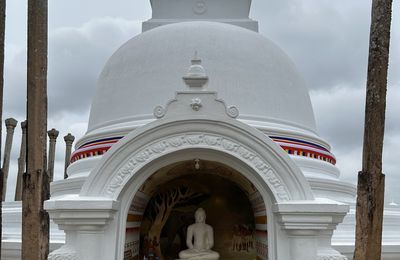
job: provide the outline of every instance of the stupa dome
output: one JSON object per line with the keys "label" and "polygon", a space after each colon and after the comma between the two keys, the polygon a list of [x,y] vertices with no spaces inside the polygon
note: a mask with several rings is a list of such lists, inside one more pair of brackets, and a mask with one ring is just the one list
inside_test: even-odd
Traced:
{"label": "stupa dome", "polygon": [[217,91],[219,97],[225,100],[227,104],[234,105],[240,110],[239,119],[266,126],[270,124],[299,129],[315,133],[315,121],[309,95],[303,79],[290,59],[277,45],[256,32],[233,25],[215,22],[195,21],[169,24],[145,32],[131,39],[116,51],[108,61],[99,78],[97,88],[91,109],[88,132],[97,132],[104,128],[109,129],[117,125],[136,125],[140,122],[153,119],[153,109],[158,105],[164,105],[168,100],[173,98],[175,92],[186,88],[182,78],[186,73],[192,57],[197,52],[209,77],[208,90]]}

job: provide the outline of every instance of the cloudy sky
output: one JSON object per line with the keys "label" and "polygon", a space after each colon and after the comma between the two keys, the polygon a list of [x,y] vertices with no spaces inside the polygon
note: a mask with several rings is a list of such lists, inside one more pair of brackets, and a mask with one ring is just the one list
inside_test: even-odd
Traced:
{"label": "cloudy sky", "polygon": [[[332,149],[338,160],[338,166],[342,173],[342,178],[355,183],[357,174],[361,167],[361,155],[368,48],[371,1],[365,0],[253,0],[251,18],[259,21],[260,33],[274,41],[284,49],[292,58],[308,83],[317,121],[320,135],[332,145]],[[48,84],[49,106],[49,128],[53,127],[61,131],[57,148],[56,179],[62,178],[63,172],[64,143],[61,138],[69,132],[79,138],[86,132],[90,105],[97,78],[108,57],[123,43],[141,32],[141,22],[152,17],[149,0],[57,0],[49,2],[49,65]],[[7,1],[6,48],[4,118],[13,117],[20,121],[25,118],[26,84],[26,0]],[[394,5],[387,107],[387,117],[384,156],[384,171],[387,176],[387,201],[395,200],[400,203],[400,162],[399,158],[400,135],[400,3],[394,0]],[[12,152],[12,163],[9,180],[8,201],[13,198],[17,158],[19,153],[20,131],[18,127]]]}

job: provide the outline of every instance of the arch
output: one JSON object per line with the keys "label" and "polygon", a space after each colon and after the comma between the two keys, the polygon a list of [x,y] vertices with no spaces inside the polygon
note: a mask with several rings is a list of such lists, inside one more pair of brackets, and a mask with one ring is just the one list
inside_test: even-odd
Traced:
{"label": "arch", "polygon": [[161,119],[130,133],[110,149],[101,162],[91,173],[83,186],[80,196],[97,196],[118,199],[127,182],[140,181],[144,178],[143,174],[146,167],[155,166],[155,161],[160,158],[180,151],[200,149],[217,152],[228,155],[233,158],[242,165],[251,169],[251,178],[264,185],[263,189],[270,191],[274,202],[283,202],[293,200],[310,200],[314,199],[309,185],[299,168],[295,165],[286,153],[269,138],[260,132],[238,121],[221,118],[213,120],[203,118],[175,119]]}
{"label": "arch", "polygon": [[[207,213],[212,209],[211,220],[208,224],[211,224],[215,230],[221,229],[220,217],[228,218],[222,225],[224,229],[214,232],[215,237],[219,236],[219,248],[214,248],[217,252],[225,254],[232,254],[231,247],[221,247],[222,243],[229,241],[226,237],[226,224],[234,222],[238,226],[248,228],[252,231],[252,245],[250,250],[250,254],[256,254],[261,259],[265,259],[266,252],[262,253],[260,249],[268,247],[267,230],[267,219],[272,220],[271,214],[267,217],[266,205],[271,205],[271,202],[265,203],[263,197],[250,181],[245,178],[242,173],[237,170],[228,163],[231,161],[225,161],[225,164],[215,162],[223,159],[222,154],[213,154],[209,156],[212,160],[200,160],[200,165],[197,169],[193,161],[182,161],[178,163],[173,163],[156,171],[146,180],[144,185],[134,194],[132,194],[132,189],[128,186],[123,193],[130,196],[121,196],[120,201],[126,206],[125,200],[132,200],[128,208],[121,208],[122,222],[124,215],[126,220],[126,226],[121,228],[121,232],[126,231],[125,242],[119,245],[120,251],[124,250],[124,254],[131,254],[133,255],[145,252],[138,249],[143,241],[143,237],[149,230],[145,228],[144,234],[142,229],[137,228],[142,227],[143,221],[148,214],[144,214],[149,208],[152,198],[160,192],[160,187],[165,184],[170,188],[175,187],[180,187],[178,183],[188,185],[194,185],[193,190],[207,195],[200,200],[196,200],[195,204],[201,202],[200,206],[206,209]],[[194,155],[208,155],[207,151],[183,151],[177,156],[189,158]],[[227,208],[241,207],[241,213],[233,218],[224,215]],[[239,203],[236,200],[232,201],[232,194],[245,199],[246,203]],[[175,217],[185,215],[186,222],[189,214],[179,210],[175,212]],[[227,190],[222,188],[221,185],[226,185],[231,187]],[[219,211],[220,216],[216,218],[214,213]],[[233,192],[232,186],[237,188],[236,192]],[[162,189],[163,193],[169,189]],[[215,202],[217,197],[220,202]],[[219,195],[213,195],[216,191]],[[186,225],[190,223],[184,224],[178,221],[182,225]],[[126,245],[130,246],[128,251]],[[185,208],[189,205],[185,203]],[[149,228],[148,224],[144,226]],[[272,209],[267,212],[271,213]],[[228,198],[226,194],[230,194]],[[270,230],[272,234],[272,228]]]}
{"label": "arch", "polygon": [[[99,197],[119,202],[119,209],[105,232],[106,244],[115,243],[115,250],[109,251],[109,257],[121,258],[123,254],[123,245],[126,223],[126,218],[131,201],[136,193],[149,176],[166,165],[184,160],[191,160],[197,158],[204,160],[213,160],[230,166],[243,174],[247,179],[253,183],[265,202],[267,218],[271,220],[268,224],[268,228],[271,232],[268,237],[282,237],[281,231],[275,227],[276,223],[272,208],[274,204],[283,202],[303,200],[314,200],[310,186],[300,170],[283,150],[268,137],[259,131],[228,116],[217,116],[213,114],[176,114],[170,111],[178,110],[179,106],[168,110],[168,114],[163,118],[131,132],[117,143],[106,153],[97,167],[90,173],[81,190],[80,197]],[[268,246],[271,250],[270,257],[275,260],[274,254],[278,252],[277,244],[273,238]]]}
{"label": "arch", "polygon": [[[202,161],[211,161],[226,165],[238,172],[241,176],[245,178],[255,186],[256,193],[251,195],[258,195],[258,199],[261,199],[264,208],[261,210],[268,221],[264,230],[268,230],[268,234],[267,246],[271,249],[269,253],[269,259],[276,259],[275,256],[277,253],[277,243],[274,238],[282,236],[275,226],[276,222],[273,210],[274,201],[273,195],[257,176],[252,173],[253,169],[239,161],[231,155],[217,151],[205,149],[186,149],[165,155],[153,161],[152,164],[142,168],[140,175],[144,177],[139,179],[132,179],[125,185],[118,198],[120,205],[118,215],[110,225],[113,225],[112,232],[116,238],[115,245],[115,249],[116,259],[121,259],[124,251],[124,243],[126,227],[126,221],[132,201],[139,192],[139,188],[157,171],[172,164],[192,159],[193,157],[198,158]],[[242,190],[243,186],[236,182],[232,182]],[[112,233],[107,233],[107,236],[111,237]]]}

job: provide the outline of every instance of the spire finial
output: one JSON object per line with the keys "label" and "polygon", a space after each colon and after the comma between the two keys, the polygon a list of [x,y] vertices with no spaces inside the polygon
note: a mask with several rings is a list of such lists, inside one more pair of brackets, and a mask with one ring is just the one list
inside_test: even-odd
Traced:
{"label": "spire finial", "polygon": [[192,63],[192,65],[200,65],[201,63],[201,59],[199,59],[198,54],[197,50],[196,52],[195,50],[194,56],[191,61]]}
{"label": "spire finial", "polygon": [[147,31],[156,27],[162,26],[173,23],[177,23],[185,21],[216,21],[230,24],[252,30],[258,32],[258,22],[249,18],[252,0],[189,0],[150,0],[152,11],[152,18],[149,20],[144,22],[142,27],[143,31]]}
{"label": "spire finial", "polygon": [[198,54],[197,51],[195,51],[194,56],[191,61],[192,66],[191,64],[187,73],[183,78],[184,81],[187,86],[191,89],[195,89],[197,90],[199,88],[204,89],[205,86],[208,81],[208,77],[203,66],[201,64],[201,60],[202,59],[198,58]]}

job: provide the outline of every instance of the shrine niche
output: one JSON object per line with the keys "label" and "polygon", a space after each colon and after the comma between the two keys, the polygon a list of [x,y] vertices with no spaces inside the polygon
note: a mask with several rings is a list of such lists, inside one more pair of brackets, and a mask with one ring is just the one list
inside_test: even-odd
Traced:
{"label": "shrine niche", "polygon": [[203,208],[207,214],[205,223],[211,226],[214,231],[214,242],[212,250],[219,253],[220,259],[245,260],[251,260],[257,258],[267,259],[267,251],[268,243],[266,225],[266,212],[263,200],[252,184],[238,172],[222,164],[208,161],[188,161],[169,166],[156,172],[145,182],[133,201],[127,220],[125,251],[125,259],[158,259],[171,260],[178,259],[178,253],[186,249],[187,227],[195,222],[195,213],[198,208]]}

